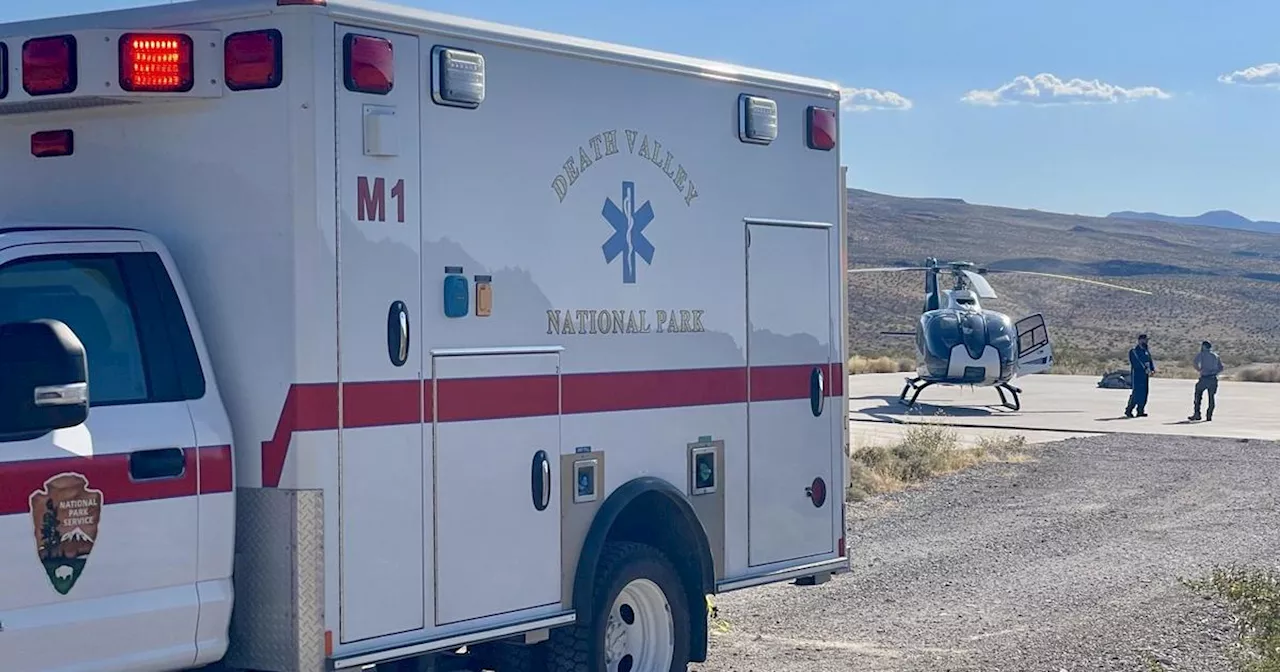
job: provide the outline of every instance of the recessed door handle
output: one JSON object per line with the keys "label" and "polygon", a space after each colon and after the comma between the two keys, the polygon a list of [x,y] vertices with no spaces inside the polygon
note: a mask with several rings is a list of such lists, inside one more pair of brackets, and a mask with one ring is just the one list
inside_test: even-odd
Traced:
{"label": "recessed door handle", "polygon": [[410,338],[410,325],[407,306],[403,301],[394,301],[389,310],[387,321],[387,339],[388,355],[393,365],[397,367],[403,366],[409,358]]}
{"label": "recessed door handle", "polygon": [[826,392],[825,377],[821,367],[814,367],[811,371],[809,384],[810,390],[810,394],[811,412],[814,417],[820,417],[824,411],[825,405]]}
{"label": "recessed door handle", "polygon": [[546,451],[538,450],[533,457],[531,480],[533,505],[537,511],[544,511],[549,505],[551,492],[551,476],[549,460]]}
{"label": "recessed door handle", "polygon": [[186,471],[186,454],[181,448],[164,448],[159,449],[140,451],[131,453],[129,466],[131,480],[138,481],[182,478]]}

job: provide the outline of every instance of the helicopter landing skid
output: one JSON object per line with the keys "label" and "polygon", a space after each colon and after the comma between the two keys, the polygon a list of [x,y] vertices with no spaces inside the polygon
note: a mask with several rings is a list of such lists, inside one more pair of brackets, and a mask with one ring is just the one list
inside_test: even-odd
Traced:
{"label": "helicopter landing skid", "polygon": [[[929,381],[918,377],[913,378],[909,378],[900,395],[899,401],[909,407],[914,406],[919,395],[923,390],[934,384],[933,381]],[[909,401],[905,398],[909,391],[914,391]]]}
{"label": "helicopter landing skid", "polygon": [[[1003,406],[1014,411],[1020,410],[1020,396],[1021,390],[1006,383],[1001,383],[995,386],[1000,397]],[[1012,404],[1006,397],[1006,389],[1012,397]]]}
{"label": "helicopter landing skid", "polygon": [[[916,377],[908,379],[899,397],[899,402],[904,404],[909,408],[914,406],[921,392],[936,383]],[[995,386],[1003,407],[1016,411],[1020,411],[1020,395],[1022,390],[1007,383],[1001,383]],[[908,392],[912,392],[910,399],[906,399]]]}

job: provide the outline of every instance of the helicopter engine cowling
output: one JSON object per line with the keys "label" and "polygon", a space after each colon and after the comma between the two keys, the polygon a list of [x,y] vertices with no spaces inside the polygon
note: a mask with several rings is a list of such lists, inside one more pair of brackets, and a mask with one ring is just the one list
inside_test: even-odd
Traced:
{"label": "helicopter engine cowling", "polygon": [[1016,365],[1017,351],[1016,329],[1008,317],[996,311],[941,309],[923,313],[917,328],[917,347],[923,359],[921,374],[931,379],[973,384],[1006,381],[1011,378]]}

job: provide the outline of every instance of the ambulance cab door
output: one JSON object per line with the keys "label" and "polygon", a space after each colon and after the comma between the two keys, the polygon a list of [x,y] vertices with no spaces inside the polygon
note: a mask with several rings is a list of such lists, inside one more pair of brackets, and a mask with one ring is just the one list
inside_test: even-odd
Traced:
{"label": "ambulance cab door", "polygon": [[419,116],[422,78],[418,38],[407,35],[339,24],[335,26],[336,155],[338,202],[339,349],[341,402],[338,506],[331,510],[338,518],[339,571],[338,644],[345,644],[420,630],[425,626],[425,503],[430,501],[429,464],[424,456],[422,325],[420,270],[420,229]]}
{"label": "ambulance cab door", "polygon": [[840,414],[842,405],[827,398],[833,382],[828,379],[834,354],[831,285],[829,269],[833,227],[812,224],[753,222],[747,225],[748,386],[748,564],[755,569],[781,563],[794,564],[834,552],[833,523],[840,510],[842,493],[829,490],[839,479],[833,477],[832,447],[839,436],[830,414]]}
{"label": "ambulance cab door", "polygon": [[[89,409],[85,422],[72,427],[16,433],[0,418],[0,667],[6,670],[83,669],[159,670],[188,668],[195,660],[199,601],[197,579],[199,476],[195,432],[187,401],[204,393],[182,382],[175,336],[187,328],[172,310],[172,285],[155,271],[164,264],[135,241],[114,240],[105,232],[99,242],[40,243],[0,249],[0,325],[50,318],[68,325],[85,348]],[[34,392],[4,387],[31,384],[0,372],[0,400]],[[0,408],[0,416],[19,415]]]}

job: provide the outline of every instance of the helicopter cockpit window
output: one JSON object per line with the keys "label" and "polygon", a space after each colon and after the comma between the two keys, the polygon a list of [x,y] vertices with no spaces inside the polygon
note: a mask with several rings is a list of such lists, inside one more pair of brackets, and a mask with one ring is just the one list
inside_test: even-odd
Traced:
{"label": "helicopter cockpit window", "polygon": [[933,316],[925,326],[924,333],[926,346],[925,350],[928,355],[945,359],[949,357],[952,347],[961,342],[962,338],[959,320],[951,313],[942,313]]}
{"label": "helicopter cockpit window", "polygon": [[1016,337],[1016,332],[1012,323],[1006,316],[992,312],[987,312],[985,316],[988,341],[994,345],[999,342],[1006,341],[1010,341]]}
{"label": "helicopter cockpit window", "polygon": [[993,312],[986,312],[986,331],[988,344],[996,348],[1002,360],[1011,360],[1015,353],[1014,348],[1017,335],[1016,330],[1011,320],[1005,315]]}

